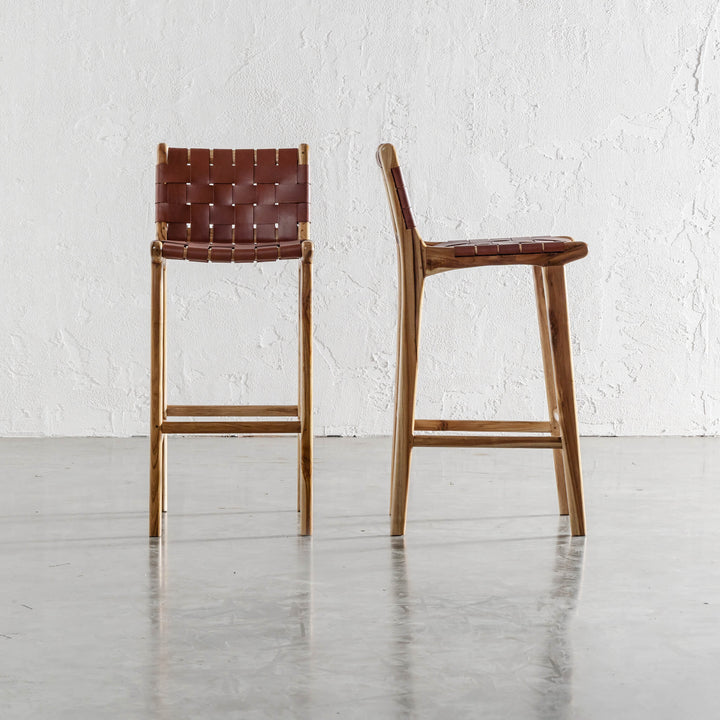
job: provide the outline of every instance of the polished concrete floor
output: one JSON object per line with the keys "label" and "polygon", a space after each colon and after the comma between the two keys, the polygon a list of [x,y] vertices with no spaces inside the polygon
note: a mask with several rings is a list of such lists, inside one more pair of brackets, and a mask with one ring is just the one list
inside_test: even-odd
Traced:
{"label": "polished concrete floor", "polygon": [[720,439],[586,439],[582,443],[589,536],[571,540],[566,519],[557,517],[550,454],[546,451],[419,449],[414,455],[407,534],[403,540],[388,537],[388,474],[390,443],[387,439],[319,439],[316,444],[315,537],[296,536],[294,438],[170,438],[170,510],[162,543],[146,538],[146,439],[0,439],[0,565],[0,715],[3,719],[286,718],[479,718],[678,719],[720,716]]}

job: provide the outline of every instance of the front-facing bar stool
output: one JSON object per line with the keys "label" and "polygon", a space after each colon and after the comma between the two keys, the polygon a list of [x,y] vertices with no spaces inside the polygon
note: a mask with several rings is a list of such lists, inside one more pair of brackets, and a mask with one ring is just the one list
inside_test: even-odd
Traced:
{"label": "front-facing bar stool", "polygon": [[[311,304],[313,247],[308,238],[309,206],[308,145],[297,148],[248,150],[167,148],[163,143],[158,148],[156,187],[156,240],[152,243],[151,394],[150,492],[149,533],[154,538],[162,533],[162,514],[167,508],[167,435],[175,433],[298,433],[298,508],[301,514],[301,533],[308,536],[312,531],[312,327]],[[248,263],[283,260],[299,260],[299,405],[285,406],[167,405],[166,356],[166,260]],[[287,418],[291,420],[193,421],[168,421],[168,417],[200,417]]]}
{"label": "front-facing bar stool", "polygon": [[[404,535],[405,529],[411,451],[413,447],[492,447],[553,449],[560,514],[569,514],[572,536],[586,535],[582,483],[565,284],[564,265],[588,254],[586,245],[566,237],[533,237],[425,243],[420,237],[415,226],[394,147],[387,143],[378,147],[377,158],[382,170],[397,242],[399,283],[399,306],[391,501],[391,535]],[[451,420],[415,420],[415,410],[419,332],[424,279],[431,275],[455,269],[499,265],[532,265],[533,271],[550,422]],[[435,431],[537,433],[529,436],[498,436],[419,434]]]}

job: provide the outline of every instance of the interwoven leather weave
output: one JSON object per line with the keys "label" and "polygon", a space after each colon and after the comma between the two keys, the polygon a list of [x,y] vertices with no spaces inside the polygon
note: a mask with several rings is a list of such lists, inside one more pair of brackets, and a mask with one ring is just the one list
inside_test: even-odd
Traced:
{"label": "interwoven leather weave", "polygon": [[525,254],[538,253],[551,253],[562,252],[584,244],[575,242],[569,237],[531,236],[533,237],[503,238],[472,240],[466,240],[432,243],[433,247],[443,247],[454,248],[454,257]]}
{"label": "interwoven leather weave", "polygon": [[308,165],[300,165],[298,148],[245,150],[205,149],[167,148],[167,163],[158,163],[156,178],[156,221],[167,223],[167,238],[162,244],[162,254],[164,258],[220,262],[247,262],[299,258],[302,254],[298,223],[309,221],[309,188]]}

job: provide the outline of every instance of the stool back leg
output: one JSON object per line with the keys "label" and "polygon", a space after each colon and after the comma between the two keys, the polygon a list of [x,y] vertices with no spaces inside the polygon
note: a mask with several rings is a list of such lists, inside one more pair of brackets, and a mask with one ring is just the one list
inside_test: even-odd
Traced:
{"label": "stool back leg", "polygon": [[396,412],[393,439],[393,463],[391,485],[391,536],[403,535],[405,531],[409,473],[413,438],[421,309],[424,280],[422,269],[411,262],[401,262],[401,294],[398,318],[399,336],[397,365]]}
{"label": "stool back leg", "polygon": [[565,469],[567,495],[572,536],[585,536],[585,519],[579,443],[576,414],[576,409],[565,281],[564,266],[543,268],[547,300],[551,347],[557,394],[560,427],[563,440],[563,457]]}
{"label": "stool back leg", "polygon": [[303,254],[300,266],[300,350],[299,416],[300,424],[299,447],[299,473],[300,487],[299,498],[301,517],[301,535],[312,535],[312,505],[313,501],[312,488],[313,445],[312,398],[312,247],[311,243],[307,242],[303,244]]}
{"label": "stool back leg", "polygon": [[159,255],[159,248],[154,246],[152,261],[151,300],[151,371],[150,424],[150,456],[149,533],[150,537],[159,537],[161,533],[161,520],[163,500],[162,484],[163,480],[162,436],[161,429],[163,407],[162,386],[163,348],[163,276],[162,259]]}
{"label": "stool back leg", "polygon": [[[551,434],[556,437],[561,436],[558,414],[556,383],[552,360],[552,356],[543,271],[541,267],[535,266],[533,268],[537,310],[544,374],[547,402],[551,427]],[[562,449],[554,449],[553,454],[559,509],[559,515],[568,515],[568,503]]]}

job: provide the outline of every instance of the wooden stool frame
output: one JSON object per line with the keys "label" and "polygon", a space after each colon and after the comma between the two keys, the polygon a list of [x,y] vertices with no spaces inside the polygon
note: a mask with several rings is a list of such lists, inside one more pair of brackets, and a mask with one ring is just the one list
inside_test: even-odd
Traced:
{"label": "wooden stool frame", "polygon": [[[572,536],[585,536],[585,515],[565,282],[564,265],[588,254],[583,243],[569,243],[570,249],[564,251],[505,255],[472,255],[458,258],[453,248],[441,243],[425,243],[414,227],[408,227],[404,211],[410,211],[404,188],[398,188],[392,172],[399,167],[395,148],[388,143],[378,147],[377,159],[382,170],[397,243],[399,283],[396,382],[390,511],[392,535],[403,535],[405,531],[411,454],[413,447],[469,447],[548,448],[553,452],[560,515],[569,515]],[[449,270],[484,266],[521,264],[533,266],[534,281],[544,372],[549,421],[496,421],[415,419],[417,372],[421,309],[425,278]],[[470,433],[491,432],[527,433],[532,435],[454,435],[426,434],[439,431]]]}
{"label": "wooden stool frame", "polygon": [[[313,451],[312,390],[312,273],[313,247],[309,237],[309,222],[298,222],[298,239],[302,241],[302,254],[299,265],[299,308],[298,405],[268,405],[237,406],[221,405],[168,405],[167,400],[166,277],[166,259],[162,257],[162,244],[167,238],[166,222],[156,222],[156,238],[151,247],[151,379],[149,533],[152,538],[162,535],[162,514],[167,511],[167,437],[171,434],[205,434],[298,433],[298,449],[297,508],[300,513],[300,531],[302,535],[312,535],[312,473]],[[293,418],[289,420],[195,421],[168,421],[171,417],[248,418]],[[308,164],[308,146],[303,144],[299,146],[300,164]],[[167,146],[161,143],[158,147],[158,163],[167,162]]]}

